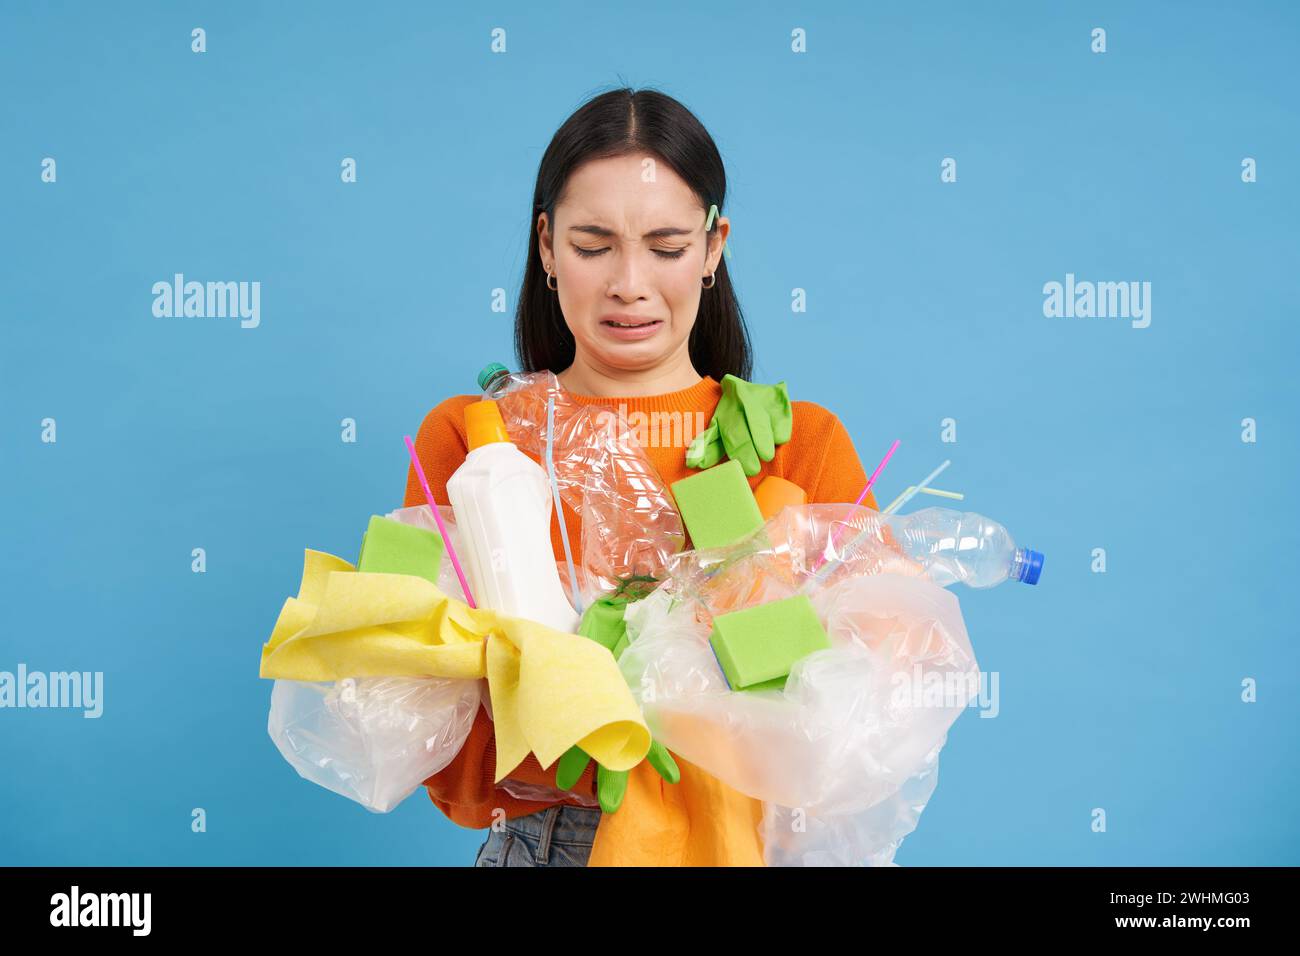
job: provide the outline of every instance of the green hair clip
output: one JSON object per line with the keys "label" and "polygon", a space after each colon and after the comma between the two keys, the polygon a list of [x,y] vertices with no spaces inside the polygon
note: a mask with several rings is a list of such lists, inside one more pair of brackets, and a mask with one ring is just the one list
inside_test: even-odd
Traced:
{"label": "green hair clip", "polygon": [[[715,220],[720,215],[716,204],[711,204],[706,221],[705,228],[706,232],[710,231]],[[729,246],[729,242],[724,241],[723,252],[727,259],[732,258]]]}

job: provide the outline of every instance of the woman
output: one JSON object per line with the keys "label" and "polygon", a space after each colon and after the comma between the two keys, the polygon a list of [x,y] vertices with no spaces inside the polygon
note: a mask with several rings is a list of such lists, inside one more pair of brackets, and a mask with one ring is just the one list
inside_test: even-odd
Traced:
{"label": "woman", "polygon": [[[723,215],[706,224],[710,207],[724,208],[725,170],[714,142],[695,116],[674,99],[656,91],[620,89],[597,96],[577,110],[556,133],[542,159],[534,192],[529,253],[516,316],[515,345],[523,371],[551,370],[577,403],[611,405],[624,415],[681,415],[684,427],[660,429],[683,444],[647,443],[646,451],[666,484],[687,476],[684,445],[712,418],[726,373],[749,380],[752,362],[748,333],[722,255],[730,224]],[[470,828],[492,827],[475,865],[762,865],[761,805],[677,757],[681,782],[667,785],[645,762],[633,770],[620,811],[603,817],[594,800],[593,763],[568,794],[555,791],[555,766],[543,769],[532,754],[510,776],[510,790],[494,787],[495,752],[491,721],[482,708],[458,758],[425,782],[433,802],[455,823]],[[795,401],[791,439],[749,479],[752,488],[771,473],[803,487],[810,502],[853,502],[867,480],[848,433],[834,415],[813,403]],[[436,502],[447,503],[446,482],[468,454],[463,409],[482,395],[468,393],[447,399],[426,415],[415,444]],[[404,500],[407,506],[425,502],[412,468]],[[581,518],[564,506],[570,541],[581,541]],[[556,560],[564,560],[558,518],[551,528]]]}

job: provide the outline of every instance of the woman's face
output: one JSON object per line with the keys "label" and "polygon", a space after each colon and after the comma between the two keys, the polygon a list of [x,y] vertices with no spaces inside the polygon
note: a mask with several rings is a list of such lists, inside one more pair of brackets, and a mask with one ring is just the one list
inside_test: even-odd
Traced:
{"label": "woman's face", "polygon": [[704,278],[715,271],[729,227],[726,219],[718,217],[716,230],[705,233],[706,212],[700,209],[697,197],[674,171],[650,155],[630,155],[586,162],[571,174],[562,202],[556,206],[553,225],[542,212],[537,223],[543,265],[551,272],[565,322],[575,338],[577,353],[591,366],[611,372],[652,369],[688,352],[688,340],[697,315]]}

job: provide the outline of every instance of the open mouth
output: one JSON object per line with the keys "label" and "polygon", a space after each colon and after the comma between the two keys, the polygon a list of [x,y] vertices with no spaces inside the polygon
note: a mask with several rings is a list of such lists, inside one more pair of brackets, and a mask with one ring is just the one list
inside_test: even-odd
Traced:
{"label": "open mouth", "polygon": [[634,323],[629,323],[617,322],[610,320],[604,320],[601,324],[615,328],[644,328],[653,325],[660,324],[663,320],[649,320],[644,322]]}

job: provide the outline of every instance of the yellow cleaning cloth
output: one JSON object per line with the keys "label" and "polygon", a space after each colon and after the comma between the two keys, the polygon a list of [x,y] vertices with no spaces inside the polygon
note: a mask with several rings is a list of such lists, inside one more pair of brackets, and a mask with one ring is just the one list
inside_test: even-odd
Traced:
{"label": "yellow cleaning cloth", "polygon": [[375,676],[426,676],[488,680],[497,746],[496,783],[508,776],[531,750],[545,769],[576,744],[610,770],[630,770],[644,759],[650,745],[650,733],[610,651],[592,640],[488,609],[475,609],[448,595],[427,580],[413,575],[357,572],[353,565],[335,556],[307,549],[298,596],[287,598],[261,656],[261,678],[322,681]]}

